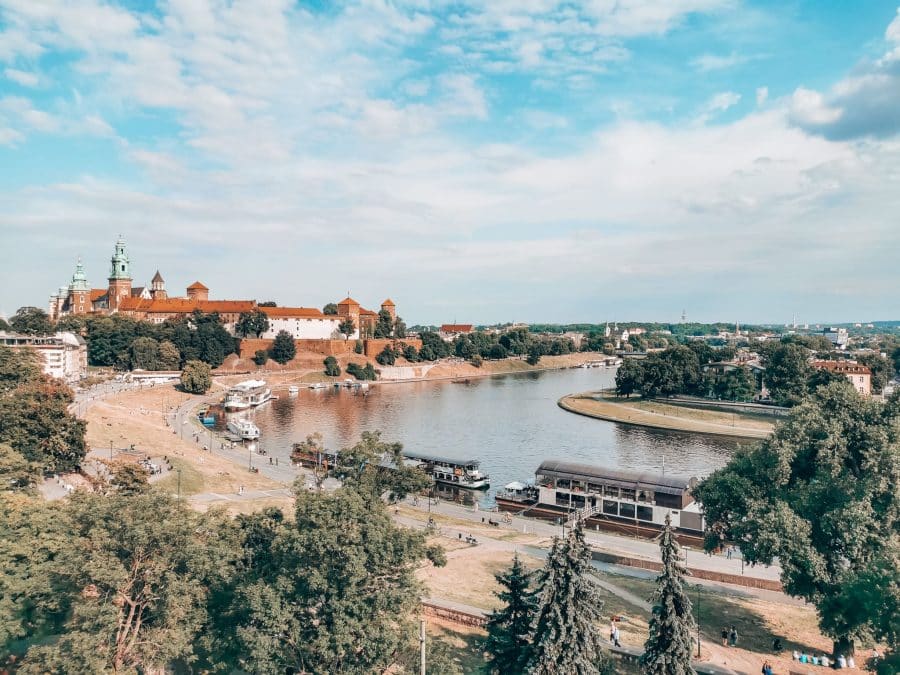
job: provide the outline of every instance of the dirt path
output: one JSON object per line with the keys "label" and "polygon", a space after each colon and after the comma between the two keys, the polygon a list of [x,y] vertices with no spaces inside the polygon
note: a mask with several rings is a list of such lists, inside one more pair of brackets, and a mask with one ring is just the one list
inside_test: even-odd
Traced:
{"label": "dirt path", "polygon": [[703,411],[708,419],[701,419],[697,412],[689,409],[655,404],[653,408],[638,408],[635,403],[617,402],[603,398],[597,398],[597,394],[586,393],[568,395],[558,400],[558,405],[569,412],[608,421],[645,427],[742,438],[759,439],[765,438],[771,433],[773,426],[753,420],[751,424],[738,416],[733,416],[728,413],[714,413]]}

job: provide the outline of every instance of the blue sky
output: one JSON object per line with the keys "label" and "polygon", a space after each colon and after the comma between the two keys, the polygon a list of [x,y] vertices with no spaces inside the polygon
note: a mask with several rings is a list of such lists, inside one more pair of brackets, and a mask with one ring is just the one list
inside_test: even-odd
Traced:
{"label": "blue sky", "polygon": [[527,321],[677,320],[683,308],[691,319],[759,322],[872,320],[900,317],[897,257],[900,246],[900,19],[897,2],[742,2],[738,0],[594,0],[584,3],[550,0],[317,2],[176,0],[160,3],[51,0],[0,0],[0,249],[4,250],[0,313],[27,304],[45,306],[50,292],[68,281],[80,254],[94,287],[103,287],[116,235],[126,236],[138,286],[159,268],[174,293],[199,277],[218,298],[276,299],[280,304],[320,306],[350,292],[369,307],[390,295],[409,323]]}

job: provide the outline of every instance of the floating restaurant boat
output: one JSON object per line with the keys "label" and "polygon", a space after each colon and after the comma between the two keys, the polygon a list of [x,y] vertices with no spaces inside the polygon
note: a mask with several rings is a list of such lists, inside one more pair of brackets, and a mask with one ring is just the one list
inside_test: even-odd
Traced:
{"label": "floating restaurant boat", "polygon": [[227,425],[228,431],[244,440],[257,440],[260,436],[260,431],[257,426],[248,420],[237,417],[228,420]]}
{"label": "floating restaurant boat", "polygon": [[465,460],[441,456],[420,453],[404,450],[403,455],[409,464],[414,464],[430,475],[436,482],[453,485],[464,488],[480,490],[489,488],[489,476],[479,471],[480,461],[472,459]]}
{"label": "floating restaurant boat", "polygon": [[227,390],[224,402],[224,408],[228,411],[244,410],[264,403],[277,397],[272,394],[270,389],[264,380],[248,380],[237,384]]}
{"label": "floating restaurant boat", "polygon": [[659,533],[668,514],[679,538],[685,542],[698,543],[702,540],[705,526],[700,504],[690,495],[698,480],[658,474],[607,469],[585,464],[548,459],[538,467],[534,486],[516,482],[508,484],[495,497],[498,509],[544,519],[573,521],[582,518],[587,526],[652,538]]}

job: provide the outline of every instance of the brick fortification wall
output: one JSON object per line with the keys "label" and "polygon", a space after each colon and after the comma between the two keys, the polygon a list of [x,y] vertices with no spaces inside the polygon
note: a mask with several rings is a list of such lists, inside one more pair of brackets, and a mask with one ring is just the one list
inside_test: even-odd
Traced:
{"label": "brick fortification wall", "polygon": [[364,353],[367,358],[374,358],[383,351],[386,346],[391,345],[398,350],[402,350],[405,345],[412,345],[419,351],[422,347],[422,341],[416,338],[392,339],[368,339],[364,341],[365,345]]}
{"label": "brick fortification wall", "polygon": [[[323,339],[319,340],[301,339],[295,341],[298,353],[304,352],[320,354],[324,356],[354,355],[355,340],[331,340]],[[239,354],[242,359],[252,358],[258,350],[269,350],[275,340],[269,339],[240,339]]]}

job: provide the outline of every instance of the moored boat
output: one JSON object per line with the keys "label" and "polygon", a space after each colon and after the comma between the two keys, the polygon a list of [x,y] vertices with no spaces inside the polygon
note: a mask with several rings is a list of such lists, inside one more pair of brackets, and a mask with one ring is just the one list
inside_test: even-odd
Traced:
{"label": "moored boat", "polygon": [[702,540],[705,525],[700,505],[690,493],[697,480],[651,473],[615,470],[584,464],[548,459],[537,468],[535,484],[510,483],[494,497],[499,510],[545,519],[570,521],[581,518],[587,526],[645,537],[656,537],[669,514],[678,538],[687,543],[698,543]]}
{"label": "moored boat", "polygon": [[230,387],[225,394],[224,406],[225,410],[230,411],[244,410],[264,403],[275,398],[270,389],[264,380],[248,380]]}
{"label": "moored boat", "polygon": [[403,455],[407,462],[419,466],[437,482],[477,490],[489,488],[489,476],[480,471],[480,461],[473,459],[458,459],[403,450]]}
{"label": "moored boat", "polygon": [[239,437],[243,440],[257,440],[260,436],[260,431],[258,427],[248,420],[239,417],[235,417],[228,420],[226,427],[228,431]]}
{"label": "moored boat", "polygon": [[290,395],[297,395],[299,392],[299,386],[295,385],[291,385],[290,387],[289,385],[288,391]]}

